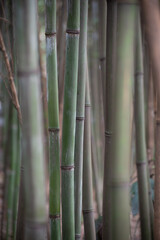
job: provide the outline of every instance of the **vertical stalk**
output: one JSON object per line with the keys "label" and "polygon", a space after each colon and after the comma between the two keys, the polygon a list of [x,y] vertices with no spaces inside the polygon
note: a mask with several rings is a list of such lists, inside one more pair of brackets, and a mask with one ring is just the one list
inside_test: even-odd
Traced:
{"label": "vertical stalk", "polygon": [[99,2],[99,35],[100,41],[99,39],[100,51],[99,63],[100,65],[100,72],[101,78],[100,78],[102,83],[103,99],[104,111],[105,109],[105,97],[106,79],[106,37],[107,15],[107,7],[106,0],[102,0],[100,1]]}
{"label": "vertical stalk", "polygon": [[114,95],[114,107],[115,111],[113,115],[113,135],[111,149],[111,157],[112,161],[110,169],[111,173],[110,181],[108,184],[110,189],[111,199],[111,210],[109,214],[109,219],[111,219],[111,238],[109,239],[117,240],[120,238],[124,240],[128,240],[130,233],[130,229],[129,216],[130,212],[129,195],[130,169],[130,165],[131,133],[131,116],[132,92],[134,69],[134,54],[135,26],[137,15],[137,1],[124,1],[122,0],[117,2],[117,48],[115,88]]}
{"label": "vertical stalk", "polygon": [[[93,159],[96,161],[95,164],[95,168],[97,168],[97,175],[98,179],[97,183],[99,191],[100,194],[97,195],[98,191],[96,191],[96,199],[100,199],[101,200],[96,202],[99,204],[98,209],[100,209],[100,215],[102,211],[102,187],[101,180],[102,182],[103,169],[102,164],[104,156],[104,144],[103,146],[104,140],[103,142],[104,134],[104,129],[103,102],[103,98],[102,85],[100,79],[99,69],[99,65],[98,32],[98,20],[97,22],[98,16],[98,1],[96,0],[92,0],[94,1],[90,1],[89,10],[89,23],[88,46],[88,50],[89,56],[88,60],[89,64],[89,68],[91,95],[91,103],[92,107],[91,111],[92,119],[91,123],[92,137],[93,154],[95,154]],[[95,174],[94,169],[93,172],[94,177],[96,177]]]}
{"label": "vertical stalk", "polygon": [[159,192],[160,186],[159,176],[160,170],[160,152],[159,148],[160,138],[160,106],[158,101],[157,104],[157,110],[156,119],[156,123],[155,130],[156,128],[155,135],[156,144],[155,147],[155,159],[156,157],[155,166],[155,201],[154,210],[155,208],[154,215],[154,234],[155,240],[158,240],[160,237],[160,212],[159,208],[160,196],[160,190]]}
{"label": "vertical stalk", "polygon": [[152,64],[153,81],[154,85],[154,90],[156,90],[157,96],[157,113],[155,117],[156,119],[156,137],[155,135],[156,143],[156,151],[155,156],[156,154],[155,171],[155,201],[154,222],[154,234],[155,240],[156,240],[160,239],[160,207],[159,203],[160,197],[160,193],[159,189],[160,185],[160,177],[159,179],[160,171],[160,160],[159,153],[160,131],[159,127],[160,107],[160,67],[159,69],[160,63],[160,43],[159,45],[160,39],[160,27],[159,29],[160,24],[159,5],[159,1],[157,0],[153,1],[143,0],[141,1],[142,15],[145,26],[145,31],[148,44],[149,48],[149,52]]}
{"label": "vertical stalk", "polygon": [[147,139],[146,137],[147,143],[147,157],[148,161],[153,161],[154,157],[154,102],[153,87],[153,83],[152,72],[151,65],[150,63],[149,70],[149,76],[148,93],[147,110]]}
{"label": "vertical stalk", "polygon": [[17,68],[20,92],[20,100],[22,112],[22,155],[24,159],[24,169],[25,215],[25,235],[24,239],[36,240],[37,239],[45,239],[46,233],[46,205],[45,182],[44,163],[43,138],[42,115],[40,91],[40,77],[38,55],[38,42],[37,19],[37,0],[23,0],[25,1],[16,0],[16,30],[17,52],[17,60],[18,64]]}
{"label": "vertical stalk", "polygon": [[87,73],[86,91],[85,104],[85,115],[84,134],[84,143],[83,141],[84,146],[83,165],[83,211],[84,225],[84,229],[85,239],[90,240],[94,240],[96,239],[95,226],[94,218],[93,201],[93,195],[92,176],[92,171],[91,152],[91,128],[90,109],[91,105],[90,104],[89,85],[89,81]]}
{"label": "vertical stalk", "polygon": [[60,13],[60,17],[58,27],[58,32],[57,36],[58,42],[58,74],[59,98],[60,107],[63,102],[64,84],[64,63],[65,58],[63,57],[65,52],[65,36],[64,38],[66,28],[67,12],[67,1],[62,1],[62,8]]}
{"label": "vertical stalk", "polygon": [[107,1],[107,35],[106,58],[106,90],[105,97],[106,95],[105,102],[105,152],[104,169],[104,173],[103,196],[103,238],[106,239],[108,238],[111,239],[111,213],[110,215],[112,201],[111,203],[111,194],[109,185],[111,178],[111,152],[112,130],[112,117],[111,119],[113,108],[113,98],[114,94],[113,94],[115,78],[116,48],[116,43],[117,21],[117,5],[116,1]]}
{"label": "vertical stalk", "polygon": [[80,239],[81,237],[81,223],[82,201],[82,189],[83,157],[83,147],[84,125],[84,118],[85,110],[84,112],[85,98],[85,90],[86,68],[86,62],[87,40],[87,34],[88,12],[88,0],[81,0],[80,5],[80,25],[81,33],[80,31],[79,50],[79,63],[78,76],[77,97],[76,122],[76,128],[75,147],[75,151],[74,155],[75,161],[75,239]]}
{"label": "vertical stalk", "polygon": [[146,152],[145,133],[145,124],[144,101],[144,93],[143,70],[143,61],[142,42],[141,31],[140,20],[138,17],[138,22],[136,51],[135,82],[135,121],[136,143],[136,160],[138,176],[138,185],[139,197],[140,213],[141,229],[142,239],[149,240],[151,239],[151,232],[150,217],[149,196],[148,191],[149,193],[148,184],[148,171],[147,156]]}
{"label": "vertical stalk", "polygon": [[64,100],[63,116],[62,147],[62,164],[61,168],[62,170],[62,231],[64,240],[73,240],[75,237],[75,229],[74,206],[74,156],[75,134],[75,126],[76,110],[77,88],[78,62],[79,37],[80,10],[80,0],[68,0],[68,16],[66,36],[66,56],[65,77]]}
{"label": "vertical stalk", "polygon": [[140,3],[141,3],[142,15],[142,19],[145,25],[145,29],[146,37],[148,44],[150,57],[152,62],[153,78],[154,84],[157,91],[158,99],[160,99],[160,56],[160,44],[159,46],[160,38],[160,27],[159,29],[160,24],[159,5],[159,1],[157,0],[141,0]]}
{"label": "vertical stalk", "polygon": [[47,71],[48,93],[48,103],[49,137],[49,162],[50,180],[49,203],[49,213],[50,221],[51,235],[51,239],[61,239],[60,216],[60,161],[59,150],[60,146],[59,139],[59,111],[58,92],[58,88],[57,65],[57,55],[56,32],[56,0],[46,0],[46,55]]}

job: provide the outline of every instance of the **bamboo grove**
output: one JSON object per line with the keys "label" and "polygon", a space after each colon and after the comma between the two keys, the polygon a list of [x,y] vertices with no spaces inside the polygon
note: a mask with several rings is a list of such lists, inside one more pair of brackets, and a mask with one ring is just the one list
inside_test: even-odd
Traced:
{"label": "bamboo grove", "polygon": [[9,240],[72,240],[76,239],[97,240],[160,240],[160,97],[160,5],[159,0],[18,0],[0,0],[0,239]]}

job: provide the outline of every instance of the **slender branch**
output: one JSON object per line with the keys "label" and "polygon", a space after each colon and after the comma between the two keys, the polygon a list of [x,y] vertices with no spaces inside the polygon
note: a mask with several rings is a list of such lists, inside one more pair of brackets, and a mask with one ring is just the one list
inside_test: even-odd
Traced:
{"label": "slender branch", "polygon": [[3,38],[1,31],[0,32],[0,44],[1,48],[4,58],[5,62],[9,77],[9,81],[12,97],[12,102],[16,109],[18,114],[18,117],[21,124],[22,122],[22,118],[20,106],[17,94],[16,88],[14,83],[14,79],[10,64],[9,60],[5,46]]}
{"label": "slender branch", "polygon": [[9,24],[11,24],[11,22],[5,18],[1,17],[0,16],[0,20],[5,22]]}

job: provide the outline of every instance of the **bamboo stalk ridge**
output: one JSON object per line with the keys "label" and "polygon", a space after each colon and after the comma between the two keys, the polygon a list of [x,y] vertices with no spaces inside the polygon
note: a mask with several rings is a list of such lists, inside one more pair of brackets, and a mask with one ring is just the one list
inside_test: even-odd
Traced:
{"label": "bamboo stalk ridge", "polygon": [[75,233],[74,200],[74,158],[75,136],[76,103],[77,95],[77,88],[78,66],[78,61],[79,39],[80,17],[80,0],[68,0],[68,15],[66,37],[66,54],[65,77],[64,96],[63,119],[62,142],[62,164],[61,168],[62,172],[62,228],[63,240],[71,240],[75,239]]}
{"label": "bamboo stalk ridge", "polygon": [[96,238],[95,225],[94,219],[93,198],[93,191],[92,176],[92,172],[91,151],[91,129],[90,108],[91,107],[90,100],[89,85],[88,72],[87,75],[86,87],[85,108],[85,114],[84,135],[84,139],[83,146],[84,144],[83,164],[83,209],[84,227],[84,231],[85,239],[90,240],[95,240]]}
{"label": "bamboo stalk ridge", "polygon": [[47,71],[48,93],[48,115],[49,137],[49,177],[50,181],[49,200],[49,211],[50,223],[51,239],[57,240],[61,239],[60,214],[60,154],[59,149],[60,151],[59,132],[59,112],[58,89],[57,65],[57,54],[56,31],[56,0],[46,0],[46,57]]}
{"label": "bamboo stalk ridge", "polygon": [[108,238],[111,239],[111,213],[110,215],[111,207],[111,195],[110,190],[109,183],[111,179],[111,152],[112,130],[112,119],[111,119],[113,108],[113,98],[114,94],[113,93],[114,89],[116,60],[116,43],[117,21],[117,5],[116,1],[108,1],[107,4],[107,35],[106,58],[106,78],[105,111],[105,139],[106,137],[105,146],[105,152],[104,169],[104,173],[103,196],[103,238],[106,239]]}
{"label": "bamboo stalk ridge", "polygon": [[83,143],[84,129],[85,99],[85,91],[86,73],[85,68],[86,70],[86,63],[87,43],[87,39],[88,7],[88,0],[81,0],[80,5],[80,25],[81,33],[80,31],[79,50],[79,63],[78,76],[77,97],[76,122],[76,126],[75,147],[75,151],[74,155],[75,161],[75,211],[75,239],[80,239],[81,237],[81,223],[82,201],[82,188],[83,166]]}
{"label": "bamboo stalk ridge", "polygon": [[40,95],[40,77],[38,57],[38,47],[37,14],[37,1],[29,0],[21,1],[17,0],[15,1],[16,13],[16,28],[17,54],[17,59],[18,65],[17,67],[20,92],[20,102],[22,110],[23,121],[22,128],[22,154],[24,162],[24,183],[25,205],[25,216],[24,239],[36,240],[37,239],[41,240],[46,238],[46,225],[47,221],[46,210],[46,194],[45,187],[44,158],[43,143],[42,141],[43,137],[41,100]]}
{"label": "bamboo stalk ridge", "polygon": [[144,99],[143,66],[143,59],[142,44],[141,29],[140,22],[140,18],[138,18],[137,33],[137,37],[136,42],[137,40],[136,49],[136,53],[135,80],[135,104],[134,102],[135,108],[135,122],[136,144],[136,160],[138,176],[138,183],[139,199],[140,213],[141,229],[141,233],[142,239],[149,240],[151,239],[151,231],[150,216],[149,197],[148,174],[147,155],[146,151],[145,134],[145,122],[144,103]]}
{"label": "bamboo stalk ridge", "polygon": [[120,238],[124,240],[129,240],[130,230],[129,216],[130,212],[129,185],[130,179],[130,165],[131,133],[131,112],[132,96],[132,92],[134,69],[135,30],[137,14],[137,5],[135,1],[117,1],[117,43],[116,66],[116,71],[114,97],[114,108],[115,110],[113,114],[113,135],[111,145],[111,157],[112,161],[110,169],[111,171],[111,176],[109,184],[111,196],[111,210],[109,214],[109,218],[111,219],[111,238],[109,239],[116,240]]}

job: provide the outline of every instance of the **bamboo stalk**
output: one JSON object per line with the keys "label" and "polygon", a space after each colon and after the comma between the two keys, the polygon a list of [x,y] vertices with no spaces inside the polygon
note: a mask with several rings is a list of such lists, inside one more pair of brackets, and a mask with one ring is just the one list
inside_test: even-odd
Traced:
{"label": "bamboo stalk", "polygon": [[102,0],[100,1],[99,2],[99,35],[100,41],[99,39],[100,51],[99,63],[100,67],[100,73],[101,77],[100,77],[102,84],[103,98],[104,112],[105,110],[105,100],[106,78],[106,35],[107,17],[107,7],[106,0]]}
{"label": "bamboo stalk", "polygon": [[62,147],[62,167],[61,165],[62,173],[62,231],[64,240],[73,240],[75,237],[75,229],[74,206],[74,154],[75,136],[75,132],[76,104],[77,86],[78,64],[79,35],[80,13],[80,0],[68,0],[68,15],[66,37],[66,56],[65,77],[64,100],[63,116]]}
{"label": "bamboo stalk", "polygon": [[90,103],[89,84],[88,73],[87,76],[86,88],[85,107],[85,114],[84,135],[84,143],[83,141],[84,146],[83,165],[83,211],[84,225],[84,229],[85,239],[90,240],[94,240],[96,239],[95,226],[94,218],[93,201],[93,193],[92,176],[92,172],[91,151],[91,129],[90,108],[91,106]]}
{"label": "bamboo stalk", "polygon": [[49,204],[50,230],[51,228],[51,239],[61,239],[60,215],[60,161],[59,150],[60,146],[59,139],[59,111],[58,92],[58,88],[57,65],[57,55],[56,32],[56,0],[47,0],[46,3],[46,55],[47,71],[48,93],[48,102],[49,134],[49,161],[50,181]]}
{"label": "bamboo stalk", "polygon": [[152,161],[154,158],[154,104],[153,87],[153,83],[152,74],[151,65],[150,67],[149,76],[148,93],[148,97],[147,106],[148,104],[147,111],[147,155],[148,161]]}
{"label": "bamboo stalk", "polygon": [[24,239],[36,240],[37,239],[45,239],[46,233],[46,200],[45,183],[44,164],[43,137],[41,100],[40,93],[40,77],[38,55],[38,42],[37,19],[37,1],[30,0],[21,1],[17,0],[15,1],[16,11],[16,36],[17,46],[18,78],[20,90],[20,100],[22,111],[23,120],[22,129],[22,155],[24,159],[24,183],[25,205],[25,218]]}
{"label": "bamboo stalk", "polygon": [[106,90],[105,97],[106,95],[105,102],[105,139],[106,137],[105,144],[105,149],[104,172],[103,195],[103,238],[106,239],[108,238],[111,239],[111,203],[112,205],[111,198],[111,194],[109,184],[111,180],[111,152],[112,130],[112,120],[113,102],[113,98],[114,94],[113,94],[115,82],[116,52],[116,43],[117,21],[117,5],[116,1],[107,1],[107,35],[106,58]]}
{"label": "bamboo stalk", "polygon": [[[98,20],[97,22],[98,16],[98,0],[94,0],[90,2],[89,9],[89,22],[88,45],[88,50],[89,56],[88,60],[89,66],[90,83],[91,93],[91,103],[92,107],[91,112],[92,117],[90,118],[92,119],[91,123],[92,127],[91,126],[92,134],[92,143],[93,149],[92,147],[93,160],[95,160],[94,165],[96,169],[97,167],[97,172],[95,172],[93,168],[93,174],[95,180],[98,177],[94,186],[95,187],[98,185],[98,190],[97,192],[97,189],[95,190],[96,194],[97,203],[100,215],[102,212],[102,184],[101,184],[103,177],[103,169],[102,164],[104,156],[104,144],[103,146],[104,140],[104,127],[103,104],[103,100],[102,83],[100,80],[99,67],[98,36]],[[99,191],[100,194],[98,194],[98,191]]]}
{"label": "bamboo stalk", "polygon": [[160,224],[160,207],[159,209],[160,194],[159,190],[160,184],[159,178],[160,166],[160,154],[159,150],[160,134],[160,126],[159,122],[160,116],[160,106],[158,101],[157,104],[157,112],[156,116],[155,137],[156,142],[155,149],[155,159],[156,157],[155,166],[155,201],[154,210],[155,208],[154,215],[154,234],[155,240],[158,240],[160,236],[160,232],[159,228]]}
{"label": "bamboo stalk", "polygon": [[158,146],[160,139],[158,123],[159,115],[160,97],[160,67],[159,69],[160,63],[160,48],[159,44],[160,38],[160,31],[159,27],[160,23],[159,6],[159,2],[158,0],[154,1],[142,0],[141,2],[142,16],[145,26],[145,31],[148,44],[149,48],[149,52],[152,64],[153,81],[154,85],[154,90],[156,90],[157,98],[157,113],[155,117],[157,126],[156,127],[156,154],[155,171],[156,169],[155,176],[155,201],[154,222],[154,234],[155,240],[158,240],[160,237],[160,217],[159,212],[160,214],[159,201],[160,197],[159,190],[160,183],[159,178],[159,167],[160,163],[159,156],[159,148]]}
{"label": "bamboo stalk", "polygon": [[139,197],[140,213],[141,229],[142,239],[149,240],[151,239],[151,232],[150,217],[149,196],[148,191],[149,193],[148,178],[148,173],[147,156],[146,152],[145,133],[145,122],[144,103],[144,99],[143,66],[143,62],[142,41],[141,32],[140,19],[138,19],[137,39],[136,50],[135,83],[135,119],[136,141],[136,160],[138,176],[138,185]]}
{"label": "bamboo stalk", "polygon": [[160,24],[159,5],[159,1],[157,0],[142,0],[140,1],[141,5],[142,15],[142,19],[144,24],[147,42],[148,42],[149,52],[152,63],[153,77],[154,84],[156,88],[158,97],[159,100],[160,98],[160,83],[159,79],[160,75],[160,67],[159,69],[160,63],[160,48],[159,44],[160,40],[160,30],[159,26]]}
{"label": "bamboo stalk", "polygon": [[67,12],[67,1],[62,1],[62,8],[61,10],[59,24],[58,23],[59,28],[57,37],[58,41],[58,70],[59,94],[59,99],[60,107],[63,102],[64,86],[64,68],[65,58],[63,57],[65,52],[65,32],[66,28]]}
{"label": "bamboo stalk", "polygon": [[82,190],[83,158],[83,148],[84,126],[84,116],[85,112],[84,108],[85,102],[85,90],[86,70],[85,72],[86,66],[86,62],[87,40],[87,33],[88,11],[88,0],[81,0],[80,5],[80,25],[81,33],[80,31],[79,50],[79,63],[78,76],[77,97],[76,122],[76,126],[75,147],[75,151],[74,155],[75,161],[75,239],[80,239],[81,237],[81,222],[82,202]]}
{"label": "bamboo stalk", "polygon": [[[117,43],[116,66],[115,91],[114,92],[114,109],[115,109],[113,121],[113,135],[111,149],[111,155],[112,163],[110,168],[111,174],[110,182],[108,184],[110,188],[111,198],[111,210],[109,214],[109,219],[111,219],[111,238],[108,239],[118,240],[120,238],[124,240],[128,240],[130,234],[129,213],[130,215],[129,193],[130,171],[130,165],[131,133],[131,112],[132,96],[132,92],[134,69],[134,51],[135,27],[137,15],[137,1],[121,1],[123,0],[117,2]],[[105,228],[107,227],[103,226]]]}

